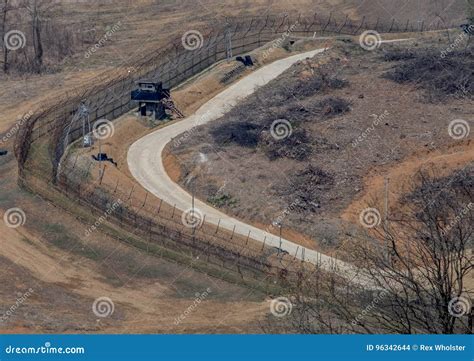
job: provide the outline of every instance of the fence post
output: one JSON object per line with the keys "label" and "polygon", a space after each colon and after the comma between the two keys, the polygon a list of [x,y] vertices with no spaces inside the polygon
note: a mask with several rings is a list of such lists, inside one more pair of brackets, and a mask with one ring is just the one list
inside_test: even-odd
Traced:
{"label": "fence post", "polygon": [[216,235],[218,232],[221,220],[220,218],[218,221],[217,227],[215,233]]}
{"label": "fence post", "polygon": [[234,225],[231,237],[230,239],[232,240],[235,232],[236,225]]}
{"label": "fence post", "polygon": [[133,185],[131,190],[127,199],[127,201],[131,199],[132,194],[134,190],[135,185]]}
{"label": "fence post", "polygon": [[340,35],[342,31],[346,24],[348,19],[348,15],[346,15],[346,17],[341,27],[339,28],[338,32]]}
{"label": "fence post", "polygon": [[359,32],[362,28],[364,24],[365,20],[365,16],[364,16],[361,23],[359,27],[355,32],[354,35],[358,33],[359,33]]}
{"label": "fence post", "polygon": [[176,208],[176,204],[173,206],[172,217],[170,218],[174,219],[175,210]]}
{"label": "fence post", "polygon": [[374,27],[375,29],[373,30],[378,31],[379,20],[379,16],[377,19],[377,21]]}

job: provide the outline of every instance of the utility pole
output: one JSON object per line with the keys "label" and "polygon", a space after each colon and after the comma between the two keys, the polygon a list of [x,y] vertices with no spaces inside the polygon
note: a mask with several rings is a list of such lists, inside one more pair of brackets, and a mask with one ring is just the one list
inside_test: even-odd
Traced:
{"label": "utility pole", "polygon": [[98,153],[99,159],[99,177],[100,181],[99,182],[101,185],[103,175],[102,154],[101,141],[101,137],[99,137],[99,155]]}
{"label": "utility pole", "polygon": [[388,205],[389,179],[388,177],[385,177],[384,186],[384,231],[385,245],[387,254],[387,258],[388,262],[390,260],[389,247],[388,223],[388,217],[389,209]]}
{"label": "utility pole", "polygon": [[90,116],[88,107],[85,104],[83,100],[79,108],[79,114],[82,119],[82,139],[83,147],[87,147],[91,145],[91,141],[90,138],[85,138],[90,136],[89,135],[90,131],[91,133],[90,124]]}
{"label": "utility pole", "polygon": [[192,206],[191,210],[192,216],[193,231],[192,232],[194,238],[196,226],[195,223],[196,218],[195,211],[195,183],[193,183],[192,188]]}

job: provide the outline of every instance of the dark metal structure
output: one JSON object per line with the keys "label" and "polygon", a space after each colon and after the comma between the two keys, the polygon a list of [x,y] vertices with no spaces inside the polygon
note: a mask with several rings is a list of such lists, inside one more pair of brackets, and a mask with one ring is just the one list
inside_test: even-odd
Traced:
{"label": "dark metal structure", "polygon": [[161,120],[166,118],[166,116],[164,100],[170,98],[170,93],[169,89],[163,88],[162,82],[144,81],[140,81],[138,84],[139,88],[132,91],[131,94],[131,100],[138,102],[138,108],[141,116],[147,116],[147,110],[149,110],[153,113],[156,120]]}

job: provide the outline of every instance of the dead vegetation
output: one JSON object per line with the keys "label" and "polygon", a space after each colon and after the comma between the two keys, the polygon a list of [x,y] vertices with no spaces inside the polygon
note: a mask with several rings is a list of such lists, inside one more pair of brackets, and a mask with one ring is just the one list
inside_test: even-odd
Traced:
{"label": "dead vegetation", "polygon": [[[398,208],[398,217],[392,217],[389,227],[376,226],[370,234],[362,234],[351,239],[347,246],[353,261],[359,264],[360,274],[367,276],[367,283],[358,286],[349,280],[316,272],[292,293],[293,312],[286,319],[272,319],[273,326],[266,331],[273,332],[284,325],[292,327],[295,333],[320,333],[343,334],[347,333],[444,334],[473,334],[474,314],[470,306],[473,292],[469,282],[472,278],[473,264],[472,246],[474,231],[474,210],[472,187],[473,165],[442,179],[436,179],[436,172],[419,172],[410,183],[416,203],[409,201],[406,207]],[[462,217],[459,209],[468,204],[473,205],[463,211]],[[451,221],[452,227],[447,231],[446,220]],[[369,236],[372,241],[367,243]]]}
{"label": "dead vegetation", "polygon": [[[313,144],[318,143],[304,127],[304,123],[322,121],[335,117],[350,111],[350,101],[340,97],[327,95],[333,90],[341,89],[349,85],[348,81],[338,76],[332,66],[325,66],[312,73],[312,75],[301,80],[295,77],[286,77],[282,79],[278,79],[257,91],[255,95],[244,101],[232,110],[226,117],[226,121],[211,127],[210,132],[214,142],[219,146],[224,147],[234,145],[261,150],[271,160],[286,158],[302,161],[306,160],[313,152]],[[291,136],[280,138],[272,136],[271,128],[273,123],[282,119],[287,120],[290,124]],[[300,68],[304,69],[308,64],[300,64]]]}
{"label": "dead vegetation", "polygon": [[296,211],[300,213],[316,213],[321,207],[322,197],[320,196],[334,185],[334,180],[333,176],[316,166],[310,164],[291,177],[290,182],[283,187],[276,189],[277,194],[286,198],[289,204],[293,204]]}
{"label": "dead vegetation", "polygon": [[268,131],[262,131],[260,139],[260,144],[264,150],[265,153],[270,160],[274,160],[280,158],[287,158],[299,161],[307,160],[313,151],[311,144],[312,140],[306,129],[298,128],[293,132],[291,136],[279,141],[274,139]]}
{"label": "dead vegetation", "polygon": [[[412,192],[404,197],[403,202],[406,204],[413,204],[424,210],[419,212],[415,215],[422,220],[425,217],[431,217],[433,212],[437,214],[436,219],[445,232],[449,231],[453,231],[452,220],[457,220],[463,213],[463,209],[470,211],[474,210],[474,164],[470,164],[463,168],[446,177],[438,178],[434,178],[435,171],[427,172],[418,174],[418,179],[421,185]],[[431,209],[440,203],[444,206],[445,212],[441,213],[437,210]],[[421,207],[428,203],[428,212]],[[470,239],[470,248],[474,245],[474,239]]]}
{"label": "dead vegetation", "polygon": [[385,74],[385,77],[398,83],[414,83],[425,91],[427,99],[433,102],[443,100],[449,97],[467,97],[472,98],[474,89],[474,52],[472,47],[461,50],[459,49],[449,52],[443,53],[440,51],[429,49],[392,50],[384,54],[385,61],[400,61],[392,67],[392,69]]}

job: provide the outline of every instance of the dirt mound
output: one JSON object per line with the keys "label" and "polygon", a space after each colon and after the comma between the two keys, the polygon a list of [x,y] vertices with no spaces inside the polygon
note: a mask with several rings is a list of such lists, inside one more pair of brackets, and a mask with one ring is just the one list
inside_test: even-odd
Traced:
{"label": "dirt mound", "polygon": [[457,209],[461,206],[474,203],[474,164],[470,164],[446,177],[436,178],[436,170],[429,172],[420,172],[417,177],[419,181],[423,186],[416,189],[410,194],[404,197],[404,202],[417,205],[426,204],[426,200],[430,200],[430,204],[434,206],[441,204],[450,206],[453,209]]}

